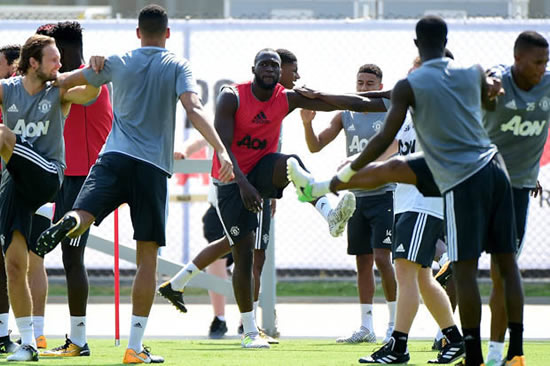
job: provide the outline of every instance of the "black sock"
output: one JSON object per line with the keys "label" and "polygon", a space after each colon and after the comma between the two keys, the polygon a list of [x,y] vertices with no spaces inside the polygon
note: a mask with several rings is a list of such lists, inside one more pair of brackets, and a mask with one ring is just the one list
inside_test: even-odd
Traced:
{"label": "black sock", "polygon": [[451,344],[452,343],[462,342],[463,340],[462,336],[459,331],[456,325],[452,326],[444,329],[442,329],[442,332]]}
{"label": "black sock", "polygon": [[395,345],[393,350],[396,352],[403,354],[405,353],[407,348],[408,334],[393,330],[392,336],[395,340]]}
{"label": "black sock", "polygon": [[464,339],[465,348],[466,354],[466,365],[480,365],[484,363],[483,358],[481,346],[480,332],[480,328],[462,328]]}
{"label": "black sock", "polygon": [[515,356],[519,356],[523,355],[523,323],[508,323],[508,327],[510,331],[510,337],[508,351],[507,356],[507,360],[511,360]]}

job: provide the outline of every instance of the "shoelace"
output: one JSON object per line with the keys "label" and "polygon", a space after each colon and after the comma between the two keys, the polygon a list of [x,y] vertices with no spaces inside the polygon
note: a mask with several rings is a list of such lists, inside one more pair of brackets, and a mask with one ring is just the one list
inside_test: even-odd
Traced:
{"label": "shoelace", "polygon": [[143,349],[142,352],[146,354],[148,356],[152,355],[151,354],[151,348],[147,346],[143,345]]}
{"label": "shoelace", "polygon": [[54,351],[58,351],[67,350],[72,342],[71,343],[70,339],[66,336],[65,344],[61,346],[57,347],[51,350]]}

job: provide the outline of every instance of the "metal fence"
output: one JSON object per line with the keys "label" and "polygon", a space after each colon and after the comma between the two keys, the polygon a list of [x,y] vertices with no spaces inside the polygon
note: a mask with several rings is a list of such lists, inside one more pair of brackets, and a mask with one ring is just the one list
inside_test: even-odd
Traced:
{"label": "metal fence", "polygon": [[[376,63],[384,70],[384,87],[389,88],[407,72],[416,53],[413,42],[414,24],[413,20],[378,21],[246,21],[222,20],[218,21],[171,21],[172,34],[166,47],[190,60],[202,90],[201,97],[211,112],[219,85],[232,81],[239,82],[249,80],[252,76],[250,71],[255,53],[264,47],[287,48],[297,54],[302,82],[312,87],[335,92],[350,92],[354,90],[356,72],[359,66],[366,63]],[[345,238],[331,238],[326,223],[312,206],[298,202],[290,187],[276,209],[275,248],[276,267],[280,274],[295,275],[328,275],[353,273],[355,266],[354,258],[347,255]],[[550,21],[516,21],[493,19],[483,20],[450,21],[449,46],[458,61],[465,63],[480,63],[484,67],[513,62],[512,46],[517,34],[526,29],[535,29],[547,37],[550,33]],[[204,247],[201,218],[208,204],[204,201],[170,203],[167,231],[168,245],[162,249],[162,256],[186,262]],[[550,268],[550,225],[546,224],[550,201],[550,190],[545,190],[542,198],[531,201],[525,249],[520,260],[520,267],[530,276],[546,276]],[[283,152],[299,154],[311,171],[321,177],[329,177],[345,154],[344,142],[341,136],[320,153],[312,155],[307,151],[301,121],[297,112],[292,112],[285,121],[283,128]],[[86,55],[120,53],[140,46],[135,36],[136,21],[109,21],[82,21],[85,29],[84,45]],[[205,195],[207,191],[208,174],[191,174],[184,176],[178,175],[170,180],[170,191],[172,195],[183,194]],[[23,43],[42,22],[38,21],[2,21],[0,25],[0,35],[4,43]],[[92,270],[109,269],[113,265],[111,257],[89,250],[86,255],[86,265]],[[121,208],[121,243],[133,246],[131,227],[127,208]],[[100,228],[94,228],[92,233],[111,240],[113,231],[112,220],[106,219]],[[545,154],[540,179],[543,185],[550,188],[550,160]],[[45,258],[49,269],[62,268],[61,256],[58,249]],[[196,132],[183,128],[184,113],[179,109],[179,143]],[[329,123],[332,113],[319,113],[314,123],[317,130]],[[488,268],[488,260],[484,256],[480,264],[483,269]],[[122,263],[121,268],[129,270],[135,268],[129,263]],[[206,157],[206,152],[202,152],[198,157]]]}

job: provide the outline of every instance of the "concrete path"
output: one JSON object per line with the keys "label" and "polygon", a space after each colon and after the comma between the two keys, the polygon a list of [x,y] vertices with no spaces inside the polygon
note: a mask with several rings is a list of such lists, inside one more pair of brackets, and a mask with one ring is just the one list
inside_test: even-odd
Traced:
{"label": "concrete path", "polygon": [[[360,325],[359,305],[347,303],[328,304],[284,303],[277,305],[278,329],[282,338],[303,338],[334,339],[340,336],[349,334]],[[205,338],[213,315],[211,306],[204,304],[189,304],[187,314],[180,313],[170,305],[161,302],[154,305],[147,325],[146,338]],[[109,338],[114,336],[115,309],[113,304],[89,304],[88,309],[88,336],[93,337]],[[550,305],[525,305],[525,331],[524,335],[526,339],[543,339],[550,342],[550,333],[548,329],[550,318]],[[46,311],[45,333],[49,337],[61,337],[70,330],[68,308],[66,304],[48,304]],[[437,327],[426,308],[422,304],[410,334],[412,339],[430,339],[434,337]],[[375,331],[379,339],[385,335],[388,316],[387,306],[383,304],[375,304],[373,310]],[[229,331],[227,337],[237,336],[239,314],[236,305],[226,305],[226,315]],[[129,332],[131,309],[130,304],[122,304],[120,308],[121,319],[120,326],[121,336],[124,344]],[[482,337],[487,338],[489,334],[489,308],[483,305]],[[17,333],[13,316],[10,320],[10,327]]]}

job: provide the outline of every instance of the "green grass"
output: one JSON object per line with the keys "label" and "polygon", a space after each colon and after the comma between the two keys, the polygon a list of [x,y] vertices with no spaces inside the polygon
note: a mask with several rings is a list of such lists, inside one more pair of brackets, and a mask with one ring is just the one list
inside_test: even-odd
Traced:
{"label": "green grass", "polygon": [[[358,365],[358,358],[369,354],[378,346],[374,345],[339,345],[330,340],[282,340],[281,344],[272,346],[271,350],[245,350],[240,348],[240,340],[234,339],[216,341],[206,340],[158,340],[148,341],[154,354],[162,355],[166,360],[164,365],[183,365],[187,366],[198,365],[237,365],[242,366],[251,365],[255,366],[282,365],[296,366],[305,365]],[[92,353],[92,357],[56,358],[40,358],[40,364],[69,366],[76,365],[118,365],[122,362],[125,346],[115,347],[112,340],[104,340],[92,339],[89,343]],[[547,366],[550,355],[550,342],[525,342],[525,352],[529,366]],[[410,341],[409,346],[411,357],[410,365],[426,365],[427,360],[435,358],[437,353],[431,350],[431,342],[423,341]],[[48,339],[49,344],[58,344],[54,339]],[[22,365],[36,365],[36,363],[16,363]],[[5,356],[1,356],[0,362],[4,361]]]}
{"label": "green grass", "polygon": [[[356,283],[352,281],[280,281],[277,285],[277,294],[279,297],[290,296],[344,296],[357,297],[357,292]],[[525,295],[536,297],[550,297],[550,287],[548,283],[538,282],[525,282],[524,287]],[[106,283],[101,285],[93,284],[90,287],[90,296],[113,296],[113,285]],[[66,296],[66,291],[65,284],[59,283],[54,283],[49,285],[49,296]],[[186,288],[186,296],[201,295],[207,295],[207,291],[203,289],[193,288]],[[489,296],[491,288],[491,283],[482,282],[480,285],[480,291],[482,296]],[[121,296],[130,296],[131,289],[129,285],[121,285]],[[383,297],[382,287],[378,284],[376,289],[375,296],[379,297]]]}

